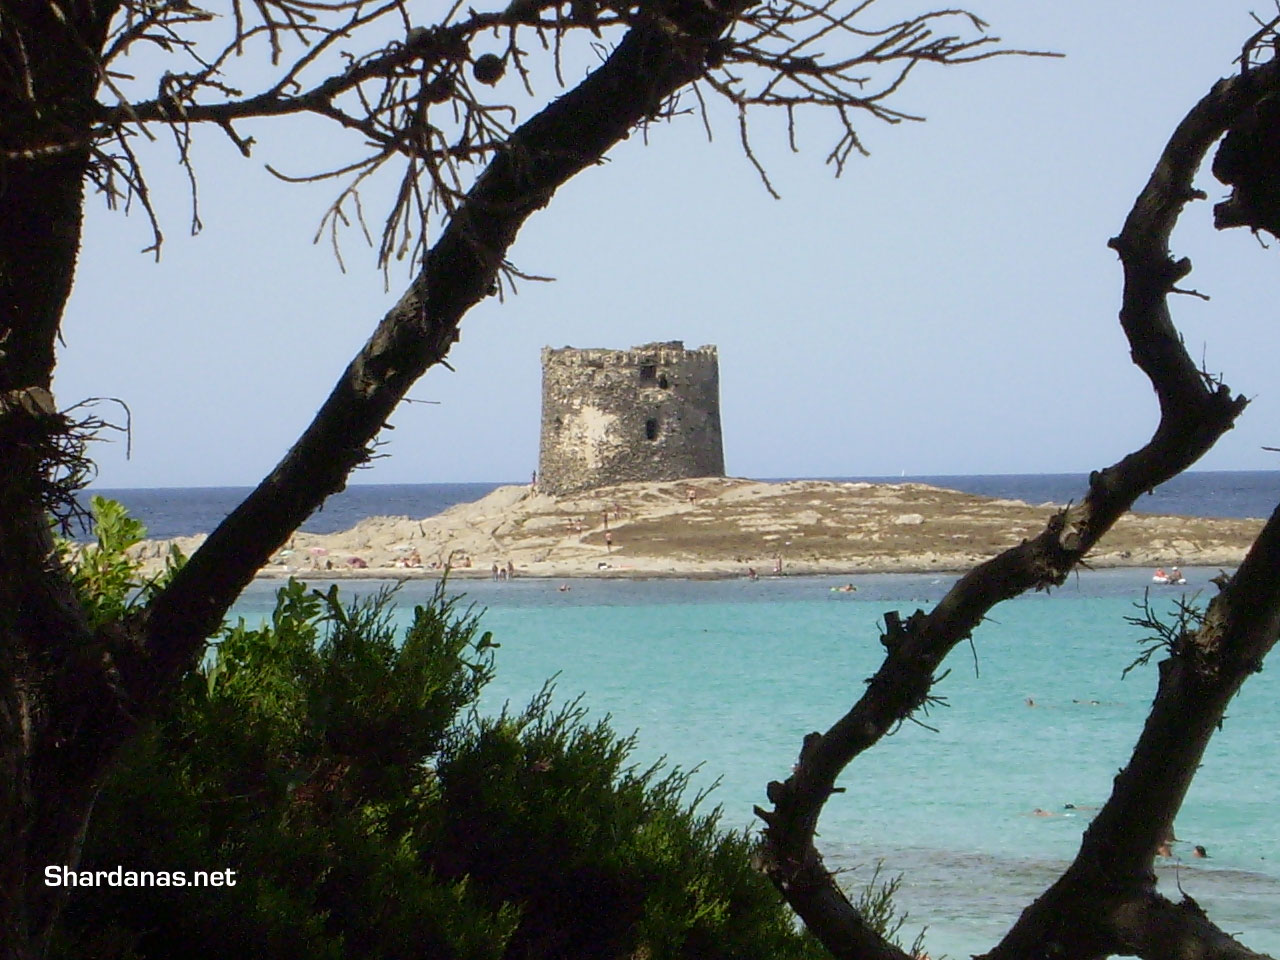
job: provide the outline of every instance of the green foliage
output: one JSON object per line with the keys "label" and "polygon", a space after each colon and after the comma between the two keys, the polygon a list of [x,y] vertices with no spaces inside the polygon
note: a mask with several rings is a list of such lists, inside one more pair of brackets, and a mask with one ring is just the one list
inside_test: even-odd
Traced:
{"label": "green foliage", "polygon": [[[254,629],[242,622],[225,628],[206,667],[187,677],[170,714],[136,742],[104,789],[85,850],[84,868],[235,869],[235,887],[94,891],[72,898],[58,951],[63,956],[168,957],[188,952],[194,943],[206,957],[451,957],[497,960],[518,919],[516,907],[481,902],[466,879],[440,879],[424,863],[414,834],[436,800],[428,764],[461,707],[473,702],[491,673],[490,641],[471,614],[455,615],[454,604],[439,591],[431,604],[415,609],[412,623],[399,638],[389,616],[389,592],[344,608],[336,591],[321,595],[293,580],[279,591],[270,623]],[[106,950],[102,944],[129,944],[127,952]]]}
{"label": "green foliage", "polygon": [[[187,677],[169,713],[133,743],[102,793],[87,841],[83,869],[236,870],[235,887],[93,889],[71,896],[53,957],[163,958],[195,952],[204,957],[531,960],[571,957],[806,958],[826,955],[799,933],[769,884],[751,866],[752,840],[719,830],[716,817],[682,801],[688,775],[629,765],[632,740],[619,738],[605,722],[587,723],[579,702],[555,709],[549,688],[519,713],[483,719],[472,709],[493,668],[493,643],[472,609],[459,609],[441,585],[403,631],[394,627],[391,591],[345,606],[334,588],[322,595],[292,580],[281,589],[269,624],[226,626],[202,669]],[[103,556],[97,581],[120,604],[138,578]],[[103,553],[123,550],[138,531],[110,518]]]}
{"label": "green foliage", "polygon": [[883,860],[877,860],[871,876],[860,890],[854,904],[859,913],[872,929],[876,930],[883,937],[913,957],[924,957],[924,940],[927,928],[922,928],[908,947],[902,942],[899,935],[909,916],[907,912],[898,912],[894,900],[903,880],[902,873],[881,882]]}
{"label": "green foliage", "polygon": [[717,813],[698,814],[698,802],[683,803],[688,774],[627,765],[633,741],[618,738],[604,721],[589,726],[578,702],[553,711],[549,687],[520,714],[480,720],[476,729],[447,746],[437,769],[441,798],[436,867],[446,876],[468,876],[500,899],[523,904],[526,915],[506,955],[513,958],[642,956],[703,958],[827,956],[806,938],[796,936],[790,915],[779,907],[775,892],[751,865],[754,844],[745,834],[726,833],[717,828]]}
{"label": "green foliage", "polygon": [[71,573],[71,579],[91,626],[95,628],[121,619],[140,602],[161,586],[185,560],[175,546],[166,561],[166,572],[158,578],[148,579],[142,576],[142,560],[127,553],[146,537],[146,529],[142,523],[129,515],[121,503],[95,495],[90,499],[96,539],[94,544],[77,546],[65,541],[60,545],[63,559]]}

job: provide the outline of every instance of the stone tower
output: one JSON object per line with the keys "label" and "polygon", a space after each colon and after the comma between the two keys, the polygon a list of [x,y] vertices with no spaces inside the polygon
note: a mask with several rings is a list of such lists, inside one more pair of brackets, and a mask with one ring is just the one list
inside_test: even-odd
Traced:
{"label": "stone tower", "polygon": [[543,375],[542,414],[538,483],[541,490],[559,495],[620,482],[666,480],[725,475],[719,405],[718,357],[715,345],[686,350],[681,340],[641,345],[626,351],[598,349],[544,348],[541,355]]}

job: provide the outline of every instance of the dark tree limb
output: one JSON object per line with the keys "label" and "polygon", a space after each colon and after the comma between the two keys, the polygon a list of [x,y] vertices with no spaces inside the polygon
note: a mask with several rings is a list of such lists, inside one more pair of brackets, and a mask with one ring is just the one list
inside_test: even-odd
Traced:
{"label": "dark tree limb", "polygon": [[369,458],[369,447],[410,387],[425,370],[442,361],[457,338],[460,320],[468,309],[491,292],[507,250],[527,217],[547,203],[558,187],[599,158],[644,119],[657,113],[668,96],[702,73],[709,46],[731,22],[737,5],[672,4],[670,18],[634,26],[607,61],[581,84],[525,123],[480,177],[427,258],[424,268],[344,373],[312,423],[270,475],[211,535],[149,609],[140,635],[155,668],[151,679],[162,686],[190,665],[235,598],[275,550],[329,496],[343,489],[349,472]]}
{"label": "dark tree limb", "polygon": [[[255,0],[231,5],[233,38],[207,59],[183,28],[208,16],[187,4],[151,0],[17,0],[0,4],[0,960],[41,956],[63,894],[42,884],[40,866],[75,863],[94,791],[116,750],[196,662],[210,632],[267,557],[370,455],[372,443],[411,385],[430,366],[444,362],[466,310],[499,287],[506,254],[524,220],[577,173],[651,119],[675,113],[673,94],[718,69],[727,83],[753,48],[782,50],[839,31],[873,48],[861,59],[804,66],[805,81],[827,75],[839,90],[821,105],[836,109],[846,137],[854,136],[845,109],[875,104],[894,92],[911,62],[959,63],[997,54],[994,38],[968,41],[936,30],[943,23],[984,27],[976,18],[955,9],[914,16],[888,52],[853,23],[869,0],[647,0],[616,16],[543,14],[560,3],[511,5],[502,15],[469,13],[465,20],[432,28],[412,27],[410,4],[386,0],[379,7],[347,0]],[[150,606],[92,630],[48,537],[49,459],[23,440],[29,433],[67,440],[76,434],[51,406],[54,347],[77,256],[84,184],[90,183],[116,203],[137,200],[150,218],[158,253],[162,235],[131,138],[169,125],[179,147],[179,163],[194,176],[188,153],[192,124],[218,123],[243,154],[252,140],[236,133],[233,121],[310,111],[362,132],[370,153],[358,163],[314,176],[354,177],[328,216],[342,219],[342,203],[391,155],[408,155],[398,203],[385,222],[382,260],[407,241],[412,221],[421,271],[343,375],[309,428],[267,478],[218,528]],[[626,28],[619,45],[584,82],[514,131],[515,108],[488,103],[466,79],[465,66],[481,84],[471,43],[481,32],[505,30],[506,55],[529,87],[516,25],[554,32],[556,65],[566,29]],[[254,97],[235,90],[221,68],[250,41],[266,38],[274,66],[291,38],[312,46]],[[400,20],[405,34],[313,83],[321,55],[339,55],[336,43],[385,13]],[[131,48],[148,43],[175,54],[189,72],[168,69],[158,78],[158,94],[126,95],[139,82],[120,69]],[[868,96],[856,64],[885,63],[895,74],[879,93]],[[442,210],[449,220],[433,249],[425,249],[429,216]],[[490,161],[469,189],[459,164]],[[744,41],[727,34],[735,23],[749,34]],[[115,105],[100,104],[100,90],[115,96]]]}
{"label": "dark tree limb", "polygon": [[[756,810],[766,824],[766,869],[784,896],[836,956],[902,956],[902,952],[877,938],[871,954],[859,940],[867,934],[813,844],[820,814],[842,771],[856,756],[926,704],[936,671],[952,648],[970,635],[993,605],[1029,590],[1057,586],[1141,494],[1174,476],[1198,460],[1232,424],[1248,402],[1196,368],[1172,323],[1166,299],[1190,269],[1189,260],[1173,260],[1168,249],[1171,230],[1188,201],[1200,198],[1191,180],[1215,142],[1262,98],[1280,88],[1280,63],[1273,61],[1241,75],[1219,82],[1177,127],[1113,246],[1119,253],[1126,278],[1120,317],[1135,362],[1148,377],[1159,400],[1161,419],[1148,444],[1091,477],[1082,502],[1055,515],[1040,535],[1004,552],[965,575],[928,615],[919,610],[904,622],[895,614],[886,615],[885,660],[854,707],[824,734],[809,734],[791,777],[768,785],[773,810]],[[1091,957],[1113,952],[1115,932],[1100,921],[1099,902],[1131,904],[1136,896],[1152,896],[1145,883],[1156,847],[1155,833],[1171,822],[1205,744],[1235,688],[1188,712],[1197,694],[1170,681],[1172,691],[1152,709],[1159,740],[1177,740],[1170,724],[1187,725],[1177,764],[1187,771],[1156,798],[1135,793],[1095,822],[1094,831],[1106,855],[1091,848],[1090,856],[1110,861],[1108,871],[1091,870],[1086,880],[1064,876],[1059,896],[1048,895],[1027,911],[1046,929],[999,952],[1001,958],[1051,955],[1027,950],[1028,942],[1059,944],[1048,928],[1073,937],[1073,956]],[[1160,813],[1151,824],[1143,802],[1160,803]],[[1179,664],[1165,673],[1183,672]]]}
{"label": "dark tree limb", "polygon": [[[447,355],[465,311],[491,292],[506,252],[526,218],[549,201],[556,189],[657,113],[671,94],[701,74],[709,47],[734,19],[741,0],[708,3],[671,0],[661,16],[632,27],[604,65],[513,133],[460,204],[414,282],[351,363],[312,423],[272,473],[215,531],[164,591],[132,621],[89,632],[52,547],[39,490],[48,478],[39,457],[9,439],[23,432],[37,432],[54,413],[45,388],[53,365],[52,344],[74,267],[85,156],[32,157],[22,146],[43,142],[44,128],[16,131],[9,116],[0,129],[0,144],[17,148],[0,159],[0,177],[43,177],[69,213],[50,233],[48,218],[63,207],[47,206],[32,213],[32,236],[46,238],[57,250],[23,249],[24,236],[0,243],[4,298],[0,300],[0,464],[0,738],[0,957],[40,955],[61,901],[61,890],[43,886],[43,866],[78,862],[77,850],[100,776],[141,718],[158,709],[180,674],[197,662],[206,640],[255,571],[327,497],[343,488],[349,471],[368,459],[370,446],[416,378]],[[90,83],[67,98],[80,105],[91,101],[96,75],[83,70]],[[57,131],[72,142],[86,131],[84,115],[79,126]],[[21,200],[0,181],[0,204]],[[50,292],[42,280],[46,273],[63,286]],[[46,260],[24,266],[33,251]]]}
{"label": "dark tree limb", "polygon": [[1280,637],[1280,579],[1274,573],[1280,563],[1280,511],[1277,507],[1237,571],[1211,603],[1198,630],[1175,640],[1169,658],[1162,662],[1156,698],[1129,764],[1116,777],[1111,796],[1086,830],[1079,853],[1062,878],[1025,911],[1001,943],[986,956],[990,960],[1052,955],[1063,960],[1082,960],[1103,954],[1124,953],[1155,960],[1171,957],[1260,957],[1216,928],[1191,900],[1176,905],[1156,893],[1152,865],[1157,848],[1170,834],[1175,817],[1228,703]]}
{"label": "dark tree limb", "polygon": [[1140,898],[1117,909],[1111,919],[1120,946],[1116,952],[1147,958],[1164,958],[1177,957],[1181,960],[1266,960],[1266,955],[1257,953],[1242,945],[1211,922],[1196,902],[1188,896],[1178,903],[1156,895]]}
{"label": "dark tree limb", "polygon": [[[97,75],[87,43],[101,42],[116,5],[105,0],[63,11],[49,3],[0,3],[0,958],[25,947],[30,929],[45,929],[52,914],[51,900],[32,865],[59,861],[41,857],[74,849],[93,793],[76,769],[76,751],[66,738],[80,725],[93,722],[98,705],[109,704],[92,663],[93,638],[72,587],[56,560],[47,509],[51,497],[50,460],[55,458],[68,421],[57,412],[50,388],[59,325],[74,276],[81,229],[86,150],[28,163],[9,162],[6,152],[50,137],[77,140],[88,128],[82,105],[92,101]],[[51,850],[43,840],[54,835],[61,841]],[[44,99],[36,101],[28,94],[37,89]],[[54,499],[71,492],[53,490]]]}

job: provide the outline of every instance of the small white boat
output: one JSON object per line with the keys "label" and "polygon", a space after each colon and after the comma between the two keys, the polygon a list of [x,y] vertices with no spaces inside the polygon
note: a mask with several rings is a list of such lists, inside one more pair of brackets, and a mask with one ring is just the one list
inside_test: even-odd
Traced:
{"label": "small white boat", "polygon": [[1159,568],[1152,577],[1152,582],[1157,584],[1166,585],[1183,585],[1187,582],[1185,578],[1177,568],[1174,568],[1172,572],[1167,574]]}

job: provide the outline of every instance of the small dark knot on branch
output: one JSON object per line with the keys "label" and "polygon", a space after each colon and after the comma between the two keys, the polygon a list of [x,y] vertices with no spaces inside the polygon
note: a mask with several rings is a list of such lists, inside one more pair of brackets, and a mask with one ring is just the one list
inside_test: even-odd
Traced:
{"label": "small dark knot on branch", "polygon": [[906,638],[906,630],[902,623],[900,614],[896,611],[888,611],[883,616],[886,630],[880,637],[880,641],[886,649],[892,651]]}
{"label": "small dark knot on branch", "polygon": [[819,748],[823,738],[821,734],[817,732],[812,732],[803,737],[802,748],[800,754],[800,763],[803,764],[808,762]]}
{"label": "small dark knot on branch", "polygon": [[1177,260],[1167,259],[1164,271],[1166,283],[1172,288],[1177,282],[1190,274],[1193,268],[1191,260],[1187,257],[1183,257]]}
{"label": "small dark knot on branch", "polygon": [[[1177,908],[1193,917],[1200,919],[1207,919],[1207,915],[1204,910],[1194,898],[1185,891],[1182,891],[1182,898],[1177,905]],[[1197,848],[1198,851],[1203,848]]]}
{"label": "small dark knot on branch", "polygon": [[906,639],[920,629],[926,619],[926,615],[923,610],[917,609],[904,622],[897,611],[889,611],[884,614],[884,620],[886,629],[880,638],[882,645],[891,653],[897,650]]}
{"label": "small dark knot on branch", "polygon": [[770,802],[777,806],[781,805],[787,798],[790,792],[785,783],[775,780],[768,783],[766,789],[766,794]]}
{"label": "small dark knot on branch", "polygon": [[779,64],[781,71],[788,74],[803,73],[817,73],[820,69],[818,62],[811,56],[797,56],[783,59]]}
{"label": "small dark knot on branch", "polygon": [[1046,525],[1048,532],[1054,533],[1058,533],[1065,527],[1070,511],[1070,504],[1058,511],[1051,516]]}

